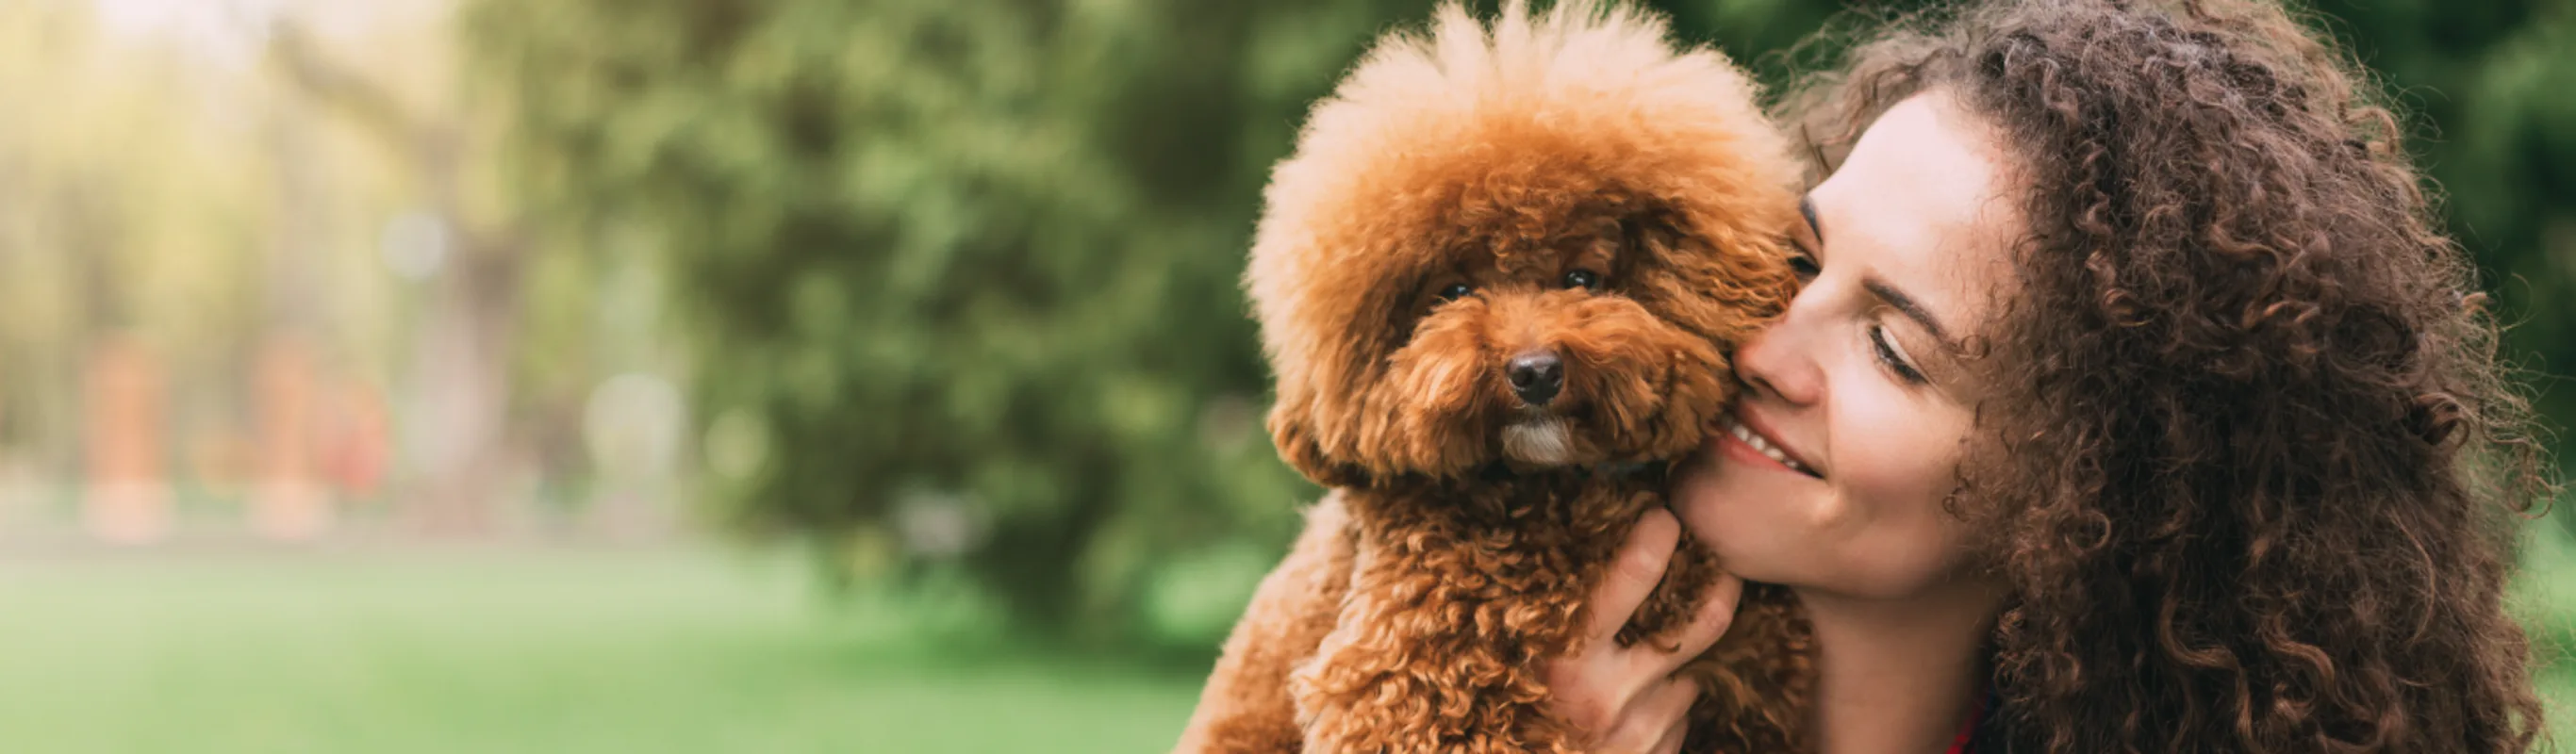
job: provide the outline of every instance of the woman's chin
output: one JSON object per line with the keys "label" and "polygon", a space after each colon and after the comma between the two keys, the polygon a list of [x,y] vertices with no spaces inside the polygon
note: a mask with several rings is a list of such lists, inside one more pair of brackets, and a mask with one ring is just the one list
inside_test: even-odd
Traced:
{"label": "woman's chin", "polygon": [[1702,453],[1680,473],[1673,488],[1672,509],[1695,539],[1715,552],[1726,571],[1751,581],[1782,584],[1795,571],[1779,560],[1802,549],[1797,543],[1799,528],[1794,502],[1815,491],[1782,489],[1779,485],[1764,484],[1765,469],[1736,468],[1741,464],[1713,453]]}

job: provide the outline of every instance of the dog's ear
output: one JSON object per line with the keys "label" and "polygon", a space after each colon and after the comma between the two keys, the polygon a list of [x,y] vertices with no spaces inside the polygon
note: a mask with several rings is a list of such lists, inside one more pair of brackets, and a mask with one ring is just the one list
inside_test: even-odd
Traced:
{"label": "dog's ear", "polygon": [[1280,401],[1273,406],[1266,423],[1280,456],[1293,468],[1314,482],[1329,487],[1356,487],[1365,481],[1365,474],[1354,465],[1332,461],[1325,455],[1316,431],[1311,401],[1288,395],[1283,392]]}

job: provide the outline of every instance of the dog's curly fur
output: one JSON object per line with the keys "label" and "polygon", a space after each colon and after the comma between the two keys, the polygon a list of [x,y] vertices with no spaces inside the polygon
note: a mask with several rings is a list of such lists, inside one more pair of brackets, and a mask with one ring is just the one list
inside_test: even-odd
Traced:
{"label": "dog's curly fur", "polygon": [[[1780,240],[1795,218],[1796,162],[1758,108],[1750,80],[1715,51],[1673,49],[1657,17],[1574,0],[1539,15],[1512,1],[1488,28],[1451,3],[1426,35],[1397,34],[1382,42],[1314,112],[1293,156],[1276,167],[1245,278],[1279,383],[1269,425],[1286,460],[1335,492],[1316,508],[1290,557],[1265,581],[1227,646],[1180,748],[1191,752],[1572,752],[1578,743],[1545,715],[1541,662],[1575,649],[1587,602],[1640,513],[1664,503],[1660,463],[1689,456],[1733,397],[1727,350],[1780,310],[1795,287]],[[1754,589],[1722,642],[1691,667],[1707,692],[1694,710],[1691,751],[1799,750],[1812,661],[1803,622],[1783,592]],[[1718,564],[1687,537],[1663,583],[1617,639],[1646,642],[1687,621]],[[1553,381],[1531,366],[1551,357],[1560,366]]]}

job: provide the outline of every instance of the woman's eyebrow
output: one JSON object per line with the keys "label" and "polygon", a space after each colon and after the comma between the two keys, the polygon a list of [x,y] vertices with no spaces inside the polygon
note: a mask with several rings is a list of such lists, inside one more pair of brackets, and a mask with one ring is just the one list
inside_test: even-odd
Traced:
{"label": "woman's eyebrow", "polygon": [[1864,288],[1873,295],[1919,324],[1937,339],[1946,344],[1950,342],[1945,330],[1923,306],[1902,291],[1884,281],[1874,278],[1868,278],[1863,281]]}
{"label": "woman's eyebrow", "polygon": [[1821,244],[1823,238],[1820,225],[1810,195],[1801,195],[1798,205],[1799,210],[1815,239]]}

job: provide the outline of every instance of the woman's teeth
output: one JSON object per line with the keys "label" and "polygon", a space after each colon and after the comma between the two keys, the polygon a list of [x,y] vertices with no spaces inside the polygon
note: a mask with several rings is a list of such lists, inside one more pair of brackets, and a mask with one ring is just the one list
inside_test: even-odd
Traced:
{"label": "woman's teeth", "polygon": [[1813,475],[1812,471],[1788,456],[1745,425],[1731,417],[1727,417],[1724,422],[1728,432],[1766,457],[1781,463],[1791,469],[1803,473]]}

